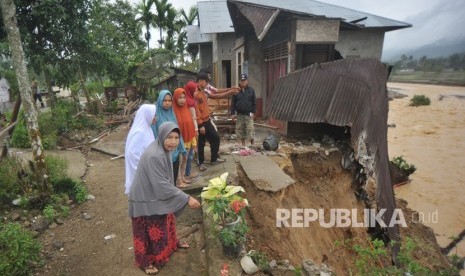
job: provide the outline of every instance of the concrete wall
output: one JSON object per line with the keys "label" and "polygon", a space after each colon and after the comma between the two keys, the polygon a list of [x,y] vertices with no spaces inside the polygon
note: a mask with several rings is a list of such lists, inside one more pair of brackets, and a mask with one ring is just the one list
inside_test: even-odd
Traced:
{"label": "concrete wall", "polygon": [[235,33],[220,33],[218,34],[214,34],[213,45],[212,49],[213,55],[213,63],[216,63],[217,68],[217,72],[214,73],[214,80],[215,85],[221,88],[225,88],[227,83],[226,76],[221,72],[224,72],[224,68],[222,66],[224,60],[231,61],[231,67],[230,69],[231,73],[231,77],[230,81],[234,84],[237,78],[235,72],[236,63],[235,62],[234,51],[236,39]]}
{"label": "concrete wall", "polygon": [[249,86],[255,89],[257,100],[257,116],[262,116],[262,101],[265,93],[266,83],[266,75],[264,63],[263,52],[260,43],[257,38],[253,35],[245,38],[245,60],[246,66],[244,66],[244,73],[248,74]]}
{"label": "concrete wall", "polygon": [[210,43],[206,43],[208,44],[200,44],[199,47],[199,58],[200,68],[204,68],[209,66],[211,69],[213,64],[212,44]]}
{"label": "concrete wall", "polygon": [[339,33],[339,20],[333,20],[296,20],[296,37],[295,42],[300,43],[304,42],[307,43],[319,43],[317,42],[326,43],[337,42]]}
{"label": "concrete wall", "polygon": [[335,45],[335,49],[339,51],[344,58],[358,57],[369,58],[376,58],[381,59],[382,52],[384,40],[384,31],[380,30],[361,30],[353,31],[341,30],[339,36],[339,41]]}

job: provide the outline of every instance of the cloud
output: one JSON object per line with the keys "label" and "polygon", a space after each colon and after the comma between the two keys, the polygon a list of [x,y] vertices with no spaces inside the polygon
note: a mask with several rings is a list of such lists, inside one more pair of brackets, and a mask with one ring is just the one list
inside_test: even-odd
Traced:
{"label": "cloud", "polygon": [[464,38],[465,34],[462,29],[465,24],[465,2],[459,1],[441,1],[433,5],[429,5],[427,9],[405,18],[406,22],[413,24],[413,27],[406,29],[389,32],[387,33],[385,43],[385,49],[408,48],[417,48],[417,47],[443,40],[450,41]]}

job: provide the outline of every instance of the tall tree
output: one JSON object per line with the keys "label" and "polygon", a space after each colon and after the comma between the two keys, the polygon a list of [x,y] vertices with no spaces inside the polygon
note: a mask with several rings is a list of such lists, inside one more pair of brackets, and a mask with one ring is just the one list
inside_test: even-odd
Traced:
{"label": "tall tree", "polygon": [[147,50],[149,50],[149,43],[151,38],[150,27],[152,26],[156,26],[154,25],[155,19],[156,19],[155,14],[152,13],[151,9],[154,2],[153,0],[142,0],[142,2],[141,3],[137,5],[137,12],[139,16],[136,20],[144,24],[146,29],[145,38],[147,42]]}
{"label": "tall tree", "polygon": [[187,41],[187,29],[186,31],[187,26],[192,25],[193,25],[198,16],[198,9],[196,5],[194,5],[189,8],[189,12],[187,14],[183,8],[180,12],[183,23],[184,21],[184,26],[182,32],[179,34],[177,44],[177,48],[179,49],[183,49],[183,52],[181,56],[181,59],[183,62],[184,58],[184,51],[188,52],[190,56],[192,61],[195,61],[198,53],[198,46],[188,46]]}
{"label": "tall tree", "polygon": [[1,5],[3,20],[7,31],[13,64],[18,80],[20,94],[26,115],[26,121],[30,139],[34,162],[36,166],[37,190],[39,192],[37,200],[44,198],[48,198],[51,192],[51,186],[47,178],[47,171],[37,117],[37,111],[34,106],[32,99],[32,93],[28,76],[21,38],[16,16],[16,7],[12,0],[2,0]]}
{"label": "tall tree", "polygon": [[93,56],[88,57],[97,61],[96,72],[97,76],[102,76],[107,75],[117,86],[130,83],[134,80],[130,72],[134,64],[141,62],[141,53],[144,49],[144,42],[140,39],[141,30],[136,20],[136,10],[128,2],[121,0],[114,1],[102,0],[98,0],[92,9],[88,28],[93,51]]}
{"label": "tall tree", "polygon": [[[165,42],[165,46],[164,48],[174,53],[178,52],[177,51],[175,43],[177,34],[179,34],[179,33],[182,28],[182,21],[177,18],[179,18],[178,13],[175,8],[172,7],[167,11],[166,16],[166,22],[165,26],[166,30],[166,34],[167,34]],[[174,60],[170,63],[174,64]]]}
{"label": "tall tree", "polygon": [[50,0],[42,1],[16,0],[18,21],[23,39],[25,53],[29,64],[38,75],[44,71],[48,86],[52,77],[59,84],[66,86],[75,81],[78,64],[75,62],[80,52],[88,52],[88,35],[86,26],[92,6],[92,0],[83,0],[79,1],[69,0]]}
{"label": "tall tree", "polygon": [[154,23],[159,30],[160,34],[160,38],[158,42],[159,42],[160,47],[163,47],[164,42],[163,35],[163,30],[167,27],[168,23],[168,15],[170,11],[172,8],[172,4],[167,2],[169,1],[167,0],[154,0],[154,2],[156,10],[156,15]]}

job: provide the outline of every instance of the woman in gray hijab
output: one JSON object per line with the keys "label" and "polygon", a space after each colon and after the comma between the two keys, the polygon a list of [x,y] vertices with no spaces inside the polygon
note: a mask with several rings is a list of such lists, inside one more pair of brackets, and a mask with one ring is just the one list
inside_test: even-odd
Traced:
{"label": "woman in gray hijab", "polygon": [[171,156],[170,152],[177,148],[180,138],[180,130],[174,122],[165,122],[159,126],[157,139],[149,145],[141,157],[129,194],[129,215],[132,219],[135,264],[142,269],[149,275],[158,274],[158,269],[166,263],[173,252],[179,248],[189,248],[188,244],[177,239],[176,234],[176,219],[175,214],[179,214],[187,205],[192,208],[199,208],[200,204],[196,199],[191,197],[175,186]]}

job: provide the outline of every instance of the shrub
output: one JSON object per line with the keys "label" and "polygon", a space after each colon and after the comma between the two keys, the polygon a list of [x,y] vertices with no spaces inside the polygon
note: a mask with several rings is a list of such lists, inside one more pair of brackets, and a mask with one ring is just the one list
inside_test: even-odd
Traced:
{"label": "shrub", "polygon": [[70,208],[64,204],[67,204],[69,199],[68,195],[64,194],[60,194],[60,195],[55,194],[50,197],[52,198],[51,199],[52,203],[45,206],[45,207],[42,212],[43,212],[44,217],[48,219],[49,221],[53,221],[55,218],[62,217],[67,217],[69,214]]}
{"label": "shrub", "polygon": [[16,148],[30,148],[31,145],[27,128],[23,117],[22,119],[20,115],[20,118],[18,124],[16,124],[15,128],[10,140],[10,146]]}
{"label": "shrub", "polygon": [[21,190],[17,182],[19,164],[17,159],[12,157],[6,157],[0,161],[0,203],[7,203],[11,202],[11,200],[15,199]]}
{"label": "shrub", "polygon": [[[51,112],[44,112],[39,114],[38,120],[39,128],[41,136],[43,148],[46,149],[52,149],[56,148],[57,143],[58,139],[58,132],[55,127],[53,122],[55,121],[52,116]],[[19,123],[16,125],[10,141],[11,147],[22,148],[30,148],[31,145],[27,128],[24,114],[19,115]]]}
{"label": "shrub", "polygon": [[67,195],[78,203],[82,203],[86,201],[87,199],[87,190],[83,183],[67,177],[68,178],[63,178],[53,183],[52,182],[53,188],[55,193],[60,194],[65,194]]}
{"label": "shrub", "polygon": [[59,157],[48,155],[45,156],[45,161],[49,175],[49,179],[52,184],[60,180],[60,179],[67,178],[67,176],[68,178],[67,171],[69,164],[66,160]]}
{"label": "shrub", "polygon": [[415,106],[430,105],[431,103],[430,99],[427,97],[423,95],[414,95],[414,96],[410,101],[410,106]]}
{"label": "shrub", "polygon": [[88,194],[87,190],[85,186],[82,182],[78,182],[75,187],[75,199],[77,203],[83,203],[87,200],[87,196]]}
{"label": "shrub", "polygon": [[53,221],[58,215],[56,211],[55,210],[54,206],[51,204],[49,204],[44,208],[43,213],[44,217],[48,219],[49,221]]}
{"label": "shrub", "polygon": [[391,162],[398,168],[403,172],[408,175],[409,175],[415,172],[416,170],[416,169],[415,165],[407,163],[407,161],[402,157],[404,156],[396,156],[398,157],[394,157]]}
{"label": "shrub", "polygon": [[4,224],[0,223],[0,275],[28,275],[32,274],[32,270],[31,263],[40,263],[42,260],[40,254],[41,246],[39,242],[33,239],[32,234],[28,231],[22,228],[19,224],[13,223]]}

